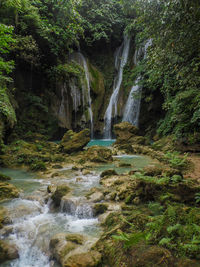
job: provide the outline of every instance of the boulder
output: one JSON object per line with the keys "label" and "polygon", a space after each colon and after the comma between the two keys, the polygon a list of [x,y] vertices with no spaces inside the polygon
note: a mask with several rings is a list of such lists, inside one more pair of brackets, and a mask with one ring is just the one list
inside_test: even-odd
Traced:
{"label": "boulder", "polygon": [[19,197],[19,190],[13,185],[8,183],[0,182],[0,200],[7,199],[15,198]]}
{"label": "boulder", "polygon": [[70,192],[70,188],[66,185],[58,185],[55,191],[52,196],[52,199],[55,205],[58,206],[59,206],[61,201],[62,197],[66,195]]}
{"label": "boulder", "polygon": [[63,265],[65,267],[94,267],[99,265],[101,261],[101,254],[99,252],[95,251],[91,251],[86,253],[75,254],[69,257]]}
{"label": "boulder", "polygon": [[77,152],[82,150],[84,146],[86,146],[90,140],[90,131],[89,129],[85,129],[78,133],[76,133],[71,130],[67,131],[67,132],[63,137],[61,141],[61,142],[60,146],[62,151],[66,153],[70,153]]}
{"label": "boulder", "polygon": [[5,261],[15,259],[19,257],[19,256],[16,246],[12,244],[10,244],[7,242],[3,240],[0,240],[0,263],[4,262]]}
{"label": "boulder", "polygon": [[67,234],[63,233],[59,233],[52,237],[50,241],[50,250],[54,258],[63,266],[64,266],[63,264],[68,253],[75,249],[78,246],[77,243],[71,241],[67,241],[66,238]]}
{"label": "boulder", "polygon": [[125,143],[125,144],[130,140],[128,139],[133,139],[133,137],[137,135],[139,130],[137,130],[139,129],[128,122],[121,122],[121,123],[114,125],[114,132],[116,136],[117,139],[116,144],[121,144]]}
{"label": "boulder", "polygon": [[104,147],[97,146],[93,146],[91,147],[87,150],[87,154],[86,156],[89,161],[94,162],[101,163],[105,163],[109,161],[111,161],[113,160],[112,156],[112,152],[111,149]]}

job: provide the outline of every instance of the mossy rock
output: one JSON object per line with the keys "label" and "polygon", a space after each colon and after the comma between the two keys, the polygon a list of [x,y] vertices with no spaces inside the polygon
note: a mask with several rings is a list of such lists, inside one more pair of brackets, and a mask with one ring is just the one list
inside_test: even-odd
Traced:
{"label": "mossy rock", "polygon": [[143,169],[143,173],[148,176],[153,176],[151,177],[155,176],[159,176],[161,175],[163,171],[161,167],[153,166],[148,166]]}
{"label": "mossy rock", "polygon": [[75,254],[69,257],[63,265],[63,267],[98,267],[101,262],[101,254],[98,252],[93,250],[86,253]]}
{"label": "mossy rock", "polygon": [[94,216],[97,216],[106,212],[108,208],[108,205],[103,203],[97,203],[99,204],[95,204],[93,208],[94,214]]}
{"label": "mossy rock", "polygon": [[30,170],[35,171],[43,171],[47,170],[46,164],[45,163],[41,161],[38,161],[30,165]]}
{"label": "mossy rock", "polygon": [[86,156],[89,161],[94,162],[101,163],[105,163],[109,161],[111,161],[113,160],[112,156],[112,152],[111,149],[104,147],[97,146],[93,146],[91,147],[87,150],[87,154]]}
{"label": "mossy rock", "polygon": [[134,141],[133,140],[136,135],[138,135],[139,130],[137,130],[139,129],[131,124],[132,123],[126,122],[122,122],[118,124],[115,124],[114,127],[114,132],[116,136],[116,140],[115,144],[125,144],[129,143],[129,139],[130,140]]}
{"label": "mossy rock", "polygon": [[0,182],[0,200],[7,199],[18,198],[19,196],[19,190],[13,185],[8,183]]}
{"label": "mossy rock", "polygon": [[12,245],[7,242],[3,240],[0,240],[0,263],[4,262],[4,261],[16,259],[20,256],[19,255],[17,249],[15,246],[16,245]]}
{"label": "mossy rock", "polygon": [[68,132],[64,135],[62,140],[61,141],[60,147],[63,152],[67,153],[71,153],[75,152],[80,151],[89,143],[90,139],[90,131],[89,129],[85,129],[78,133],[76,133],[71,130],[67,131]]}
{"label": "mossy rock", "polygon": [[113,176],[118,175],[116,171],[113,169],[108,169],[110,170],[106,170],[101,173],[100,177],[102,178],[108,176]]}
{"label": "mossy rock", "polygon": [[11,177],[8,176],[1,173],[0,174],[0,181],[6,181],[11,180]]}
{"label": "mossy rock", "polygon": [[67,195],[70,191],[71,189],[66,185],[58,185],[53,195],[52,194],[52,199],[55,205],[58,206],[60,205],[61,200],[63,196]]}
{"label": "mossy rock", "polygon": [[68,235],[64,233],[60,233],[55,235],[51,238],[49,246],[50,246],[50,250],[54,258],[56,258],[59,263],[63,266],[64,266],[64,263],[67,256],[70,252],[78,247],[78,246],[75,242],[67,241],[66,239],[66,235]]}

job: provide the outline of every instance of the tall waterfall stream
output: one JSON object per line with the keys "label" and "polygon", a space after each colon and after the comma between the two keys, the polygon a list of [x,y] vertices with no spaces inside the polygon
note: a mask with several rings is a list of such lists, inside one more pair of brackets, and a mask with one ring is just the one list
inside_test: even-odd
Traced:
{"label": "tall waterfall stream", "polygon": [[126,65],[129,53],[130,43],[130,38],[126,36],[125,36],[122,44],[117,50],[115,54],[115,69],[117,70],[117,74],[114,81],[113,92],[110,99],[109,104],[106,110],[104,117],[105,126],[104,127],[104,138],[106,139],[110,139],[112,134],[111,132],[112,128],[112,118],[115,118],[117,115],[117,108],[119,91],[120,89],[123,77],[123,70],[125,65]]}

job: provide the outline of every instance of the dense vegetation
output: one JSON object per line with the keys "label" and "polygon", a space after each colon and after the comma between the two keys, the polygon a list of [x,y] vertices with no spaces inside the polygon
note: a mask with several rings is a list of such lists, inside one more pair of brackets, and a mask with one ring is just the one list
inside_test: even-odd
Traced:
{"label": "dense vegetation", "polygon": [[198,130],[200,121],[199,98],[199,92],[200,80],[199,69],[200,61],[199,63],[200,48],[199,44],[200,36],[200,6],[199,1],[194,0],[190,1],[186,0],[148,1],[143,0],[139,1],[132,1],[132,7],[136,9],[137,16],[130,26],[129,24],[129,29],[137,31],[136,42],[141,43],[150,38],[153,40],[153,46],[149,49],[148,58],[138,67],[138,71],[142,73],[143,77],[142,83],[145,88],[145,97],[148,102],[154,101],[153,96],[160,90],[164,98],[164,102],[162,106],[165,112],[165,117],[159,122],[158,132],[164,135],[174,133],[178,139],[188,137],[187,141],[194,142],[198,140]]}
{"label": "dense vegetation", "polygon": [[[77,1],[73,0],[69,1],[9,0],[2,0],[0,4],[0,94],[0,111],[7,128],[16,124],[16,116],[15,112],[19,95],[27,99],[17,104],[28,106],[40,106],[45,117],[48,111],[49,100],[44,98],[45,90],[52,91],[56,85],[56,78],[61,69],[72,74],[65,64],[69,53],[81,47],[87,50],[98,49],[106,44],[119,44],[123,35],[123,30],[135,37],[135,41],[137,48],[146,42],[150,37],[154,42],[149,50],[147,59],[142,61],[140,65],[133,70],[133,78],[142,73],[143,101],[153,105],[157,95],[161,93],[163,97],[163,103],[159,103],[161,112],[164,116],[157,125],[158,133],[162,135],[175,134],[176,138],[180,138],[184,141],[194,143],[199,140],[198,128],[200,123],[199,88],[200,83],[199,68],[200,10],[200,3],[195,0],[158,1],[134,0],[130,1],[124,0],[120,2],[115,0]],[[16,82],[16,73],[24,70],[29,71],[29,83],[22,90]],[[34,81],[34,73],[40,73],[45,85],[41,86],[34,86],[40,89],[35,90],[33,85]],[[53,119],[40,133],[48,134],[52,129]],[[19,128],[27,128],[28,122],[24,123],[24,116]],[[38,131],[45,123],[41,121],[40,125],[36,127]],[[35,108],[30,115],[34,121],[36,119],[33,115]],[[17,119],[21,117],[21,113],[17,110]],[[160,119],[159,115],[154,119],[155,123]],[[17,129],[18,135],[21,129]]]}

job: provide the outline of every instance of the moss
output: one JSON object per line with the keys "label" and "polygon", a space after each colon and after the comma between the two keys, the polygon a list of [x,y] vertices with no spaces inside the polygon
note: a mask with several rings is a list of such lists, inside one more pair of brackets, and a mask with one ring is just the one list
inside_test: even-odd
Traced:
{"label": "moss", "polygon": [[82,235],[78,234],[66,234],[66,240],[69,241],[70,241],[77,244],[82,245],[84,242],[84,237]]}
{"label": "moss", "polygon": [[36,162],[30,165],[30,170],[35,171],[44,171],[48,168],[46,168],[46,164],[44,162],[40,161],[39,161],[37,162]]}

